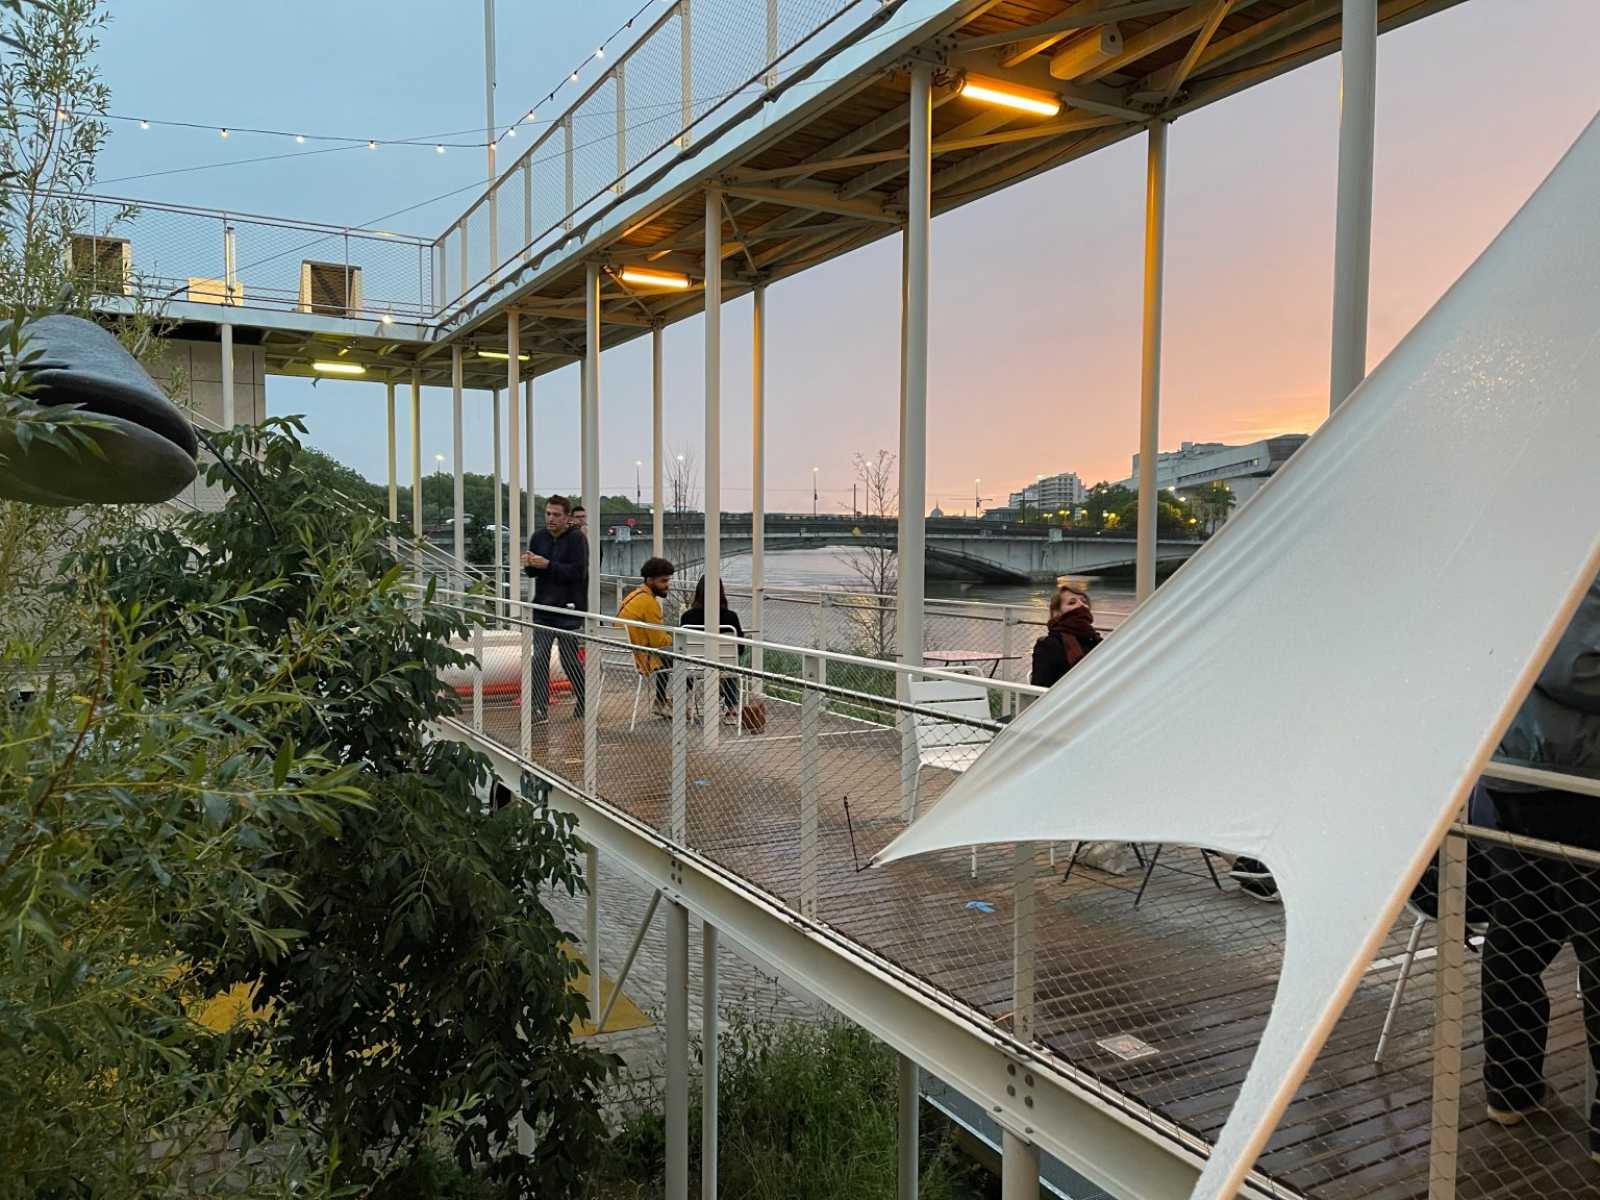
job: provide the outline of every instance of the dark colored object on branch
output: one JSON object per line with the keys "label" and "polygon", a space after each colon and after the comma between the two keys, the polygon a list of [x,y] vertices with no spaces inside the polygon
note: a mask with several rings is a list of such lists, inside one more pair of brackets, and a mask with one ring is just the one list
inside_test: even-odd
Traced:
{"label": "dark colored object on branch", "polygon": [[168,400],[149,375],[109,332],[87,319],[55,313],[30,322],[22,328],[23,360],[30,377],[32,399],[42,406],[72,405],[92,420],[80,431],[99,451],[36,437],[25,446],[10,433],[0,439],[0,496],[33,503],[61,506],[82,504],[153,503],[171,499],[196,478],[197,437],[186,416]]}

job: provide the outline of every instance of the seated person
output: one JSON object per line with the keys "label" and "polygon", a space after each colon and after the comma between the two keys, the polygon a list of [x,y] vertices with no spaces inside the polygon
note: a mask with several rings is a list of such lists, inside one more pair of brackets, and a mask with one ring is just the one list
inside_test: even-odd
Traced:
{"label": "seated person", "polygon": [[[669,560],[651,556],[641,567],[642,584],[625,598],[618,611],[618,619],[640,623],[647,626],[665,626],[661,600],[668,595],[675,568]],[[655,710],[658,715],[670,716],[667,695],[669,675],[666,661],[650,651],[672,646],[672,636],[665,628],[653,629],[629,625],[627,629],[629,641],[642,649],[635,651],[635,660],[641,675],[655,677]]]}
{"label": "seated person", "polygon": [[[703,576],[698,583],[690,606],[682,614],[679,625],[707,628],[705,608],[705,580]],[[721,691],[724,720],[738,721],[738,681],[736,677],[724,674],[721,678]],[[725,589],[719,581],[720,609],[717,625],[709,627],[713,633],[717,631],[717,626],[731,627],[735,635],[743,637],[742,624],[737,614],[728,605]]]}

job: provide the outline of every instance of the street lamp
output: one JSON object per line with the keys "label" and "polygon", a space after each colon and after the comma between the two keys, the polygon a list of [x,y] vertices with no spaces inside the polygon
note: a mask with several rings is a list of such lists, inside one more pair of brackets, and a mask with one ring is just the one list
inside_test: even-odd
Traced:
{"label": "street lamp", "polygon": [[642,460],[636,460],[636,507],[642,507],[642,487],[641,480]]}
{"label": "street lamp", "polygon": [[818,500],[819,496],[818,489],[818,467],[814,465],[812,469],[813,475],[813,517],[815,518],[818,514]]}

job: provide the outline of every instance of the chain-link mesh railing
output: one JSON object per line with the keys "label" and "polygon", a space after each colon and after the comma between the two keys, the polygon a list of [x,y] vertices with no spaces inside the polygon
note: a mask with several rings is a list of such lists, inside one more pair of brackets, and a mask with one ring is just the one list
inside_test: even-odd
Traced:
{"label": "chain-link mesh railing", "polygon": [[[980,675],[902,671],[893,664],[812,649],[665,631],[669,644],[647,649],[629,643],[627,624],[605,616],[578,630],[540,629],[537,610],[515,602],[473,639],[483,669],[458,673],[463,719],[552,774],[628,813],[949,994],[1007,1034],[1055,1053],[1109,1100],[1163,1127],[1213,1141],[1228,1116],[1273,1003],[1284,946],[1284,914],[1268,864],[1175,845],[1102,846],[1082,857],[1072,844],[965,848],[871,871],[860,868],[958,779],[1032,690]],[[1600,851],[1600,796],[1494,795],[1499,814],[1445,839],[1444,858],[1465,868],[1427,873],[1366,974],[1258,1163],[1264,1193],[1289,1197],[1574,1197],[1595,1195],[1600,1182],[1590,1031],[1600,1032]],[[1196,803],[1226,804],[1214,781],[1197,781]],[[1171,737],[1205,737],[1202,714]]]}
{"label": "chain-link mesh railing", "polygon": [[170,300],[367,319],[422,320],[434,311],[432,243],[400,234],[271,219],[182,206],[87,196],[77,198],[80,218],[68,249],[74,272],[95,296],[137,297],[157,307]]}
{"label": "chain-link mesh railing", "polygon": [[[876,0],[773,0],[753,5],[747,0],[678,0],[661,10],[560,115],[537,114],[533,122],[514,126],[531,140],[490,189],[436,239],[446,261],[439,300],[443,316],[517,264],[540,256],[563,242],[572,227],[596,215],[623,193],[715,130],[723,120],[838,44],[877,9]],[[502,138],[501,151],[517,148],[524,138]]]}

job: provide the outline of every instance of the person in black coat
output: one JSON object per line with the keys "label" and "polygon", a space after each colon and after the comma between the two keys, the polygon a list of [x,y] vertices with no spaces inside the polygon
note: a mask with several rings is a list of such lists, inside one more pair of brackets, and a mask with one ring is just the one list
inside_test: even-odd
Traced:
{"label": "person in black coat", "polygon": [[550,691],[549,667],[552,644],[559,650],[563,670],[572,688],[575,716],[584,715],[584,675],[578,640],[569,634],[581,627],[587,602],[588,546],[585,536],[570,525],[571,505],[563,495],[550,496],[545,508],[545,527],[530,536],[528,550],[522,557],[524,573],[534,579],[534,625],[531,699],[535,719],[545,719]]}
{"label": "person in black coat", "polygon": [[[703,575],[697,585],[690,607],[684,610],[680,619],[680,625],[707,628],[705,609],[705,580]],[[738,681],[734,676],[724,674],[721,678],[721,691],[724,715],[737,719]],[[719,581],[720,607],[719,626],[732,628],[736,636],[743,636],[742,624],[737,613],[729,607],[725,591]]]}
{"label": "person in black coat", "polygon": [[1051,687],[1069,672],[1086,654],[1100,643],[1102,637],[1093,626],[1093,616],[1087,593],[1072,584],[1060,584],[1050,602],[1047,632],[1037,640],[1033,648],[1030,684],[1042,687]]}

